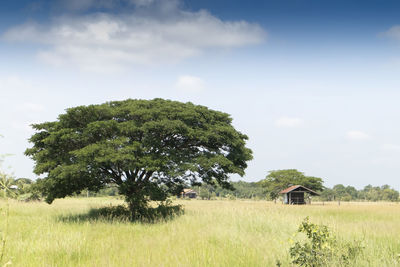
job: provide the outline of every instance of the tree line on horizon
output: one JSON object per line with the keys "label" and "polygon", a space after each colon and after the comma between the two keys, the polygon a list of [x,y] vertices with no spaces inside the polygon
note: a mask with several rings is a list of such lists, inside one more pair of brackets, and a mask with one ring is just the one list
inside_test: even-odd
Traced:
{"label": "tree line on horizon", "polygon": [[[324,187],[319,191],[320,197],[313,197],[314,200],[327,201],[390,201],[394,202],[399,201],[400,192],[396,190],[388,185],[376,186],[368,185],[359,190],[352,186],[346,186],[342,184],[336,184],[332,188]],[[200,199],[214,199],[218,198],[239,199],[270,200],[275,200],[271,196],[271,194],[265,186],[265,179],[257,182],[235,181],[231,183],[233,190],[227,189],[217,185],[215,186],[203,183],[202,185],[189,187],[197,192]],[[7,181],[7,185],[15,185],[16,197],[21,200],[38,200],[41,198],[40,193],[37,189],[35,181],[25,178],[11,179]],[[98,192],[83,191],[75,196],[88,196],[92,197],[111,196],[119,196],[118,188],[111,184]],[[4,194],[0,193],[0,198]]]}
{"label": "tree line on horizon", "polygon": [[323,186],[323,180],[317,177],[307,176],[295,169],[289,169],[285,170],[278,170],[270,171],[266,178],[256,182],[248,182],[242,181],[232,182],[233,191],[224,189],[220,187],[214,187],[204,184],[200,187],[193,187],[192,189],[197,190],[201,199],[211,199],[216,197],[252,199],[258,199],[277,200],[280,196],[279,192],[284,189],[292,185],[302,185],[314,191],[318,192],[320,196],[312,198],[322,201],[399,201],[399,192],[388,185],[376,186],[368,185],[359,190],[352,186],[345,186],[339,183],[331,188]]}
{"label": "tree line on horizon", "polygon": [[[312,198],[317,201],[388,201],[395,202],[399,201],[400,192],[388,185],[376,186],[368,185],[359,190],[352,186],[346,186],[342,184],[335,185],[331,188],[322,186],[322,178],[305,176],[304,174],[294,169],[289,170],[281,170],[271,171],[267,178],[256,182],[236,181],[231,182],[232,189],[227,189],[217,185],[211,185],[206,183],[196,186],[186,186],[197,192],[200,199],[209,200],[220,198],[233,199],[273,200],[279,199],[279,192],[291,185],[300,184],[318,192],[321,195]],[[27,201],[32,200],[38,200],[42,198],[41,193],[37,186],[36,182],[27,178],[11,179],[7,181],[8,186],[15,185],[15,197],[21,200]],[[118,186],[111,184],[98,192],[84,190],[80,193],[74,195],[84,197],[119,196]],[[277,179],[272,179],[272,177],[280,177],[279,184]],[[284,175],[294,175],[291,179]],[[282,181],[287,178],[286,183]],[[1,198],[4,193],[0,193]],[[176,196],[172,194],[169,196]]]}
{"label": "tree line on horizon", "polygon": [[[331,188],[325,187],[320,193],[321,195],[317,197],[313,197],[314,200],[325,201],[370,201],[374,202],[379,201],[388,201],[395,202],[400,201],[399,196],[399,192],[388,185],[376,186],[368,185],[359,190],[352,186],[345,186],[341,184],[337,184]],[[269,200],[273,200],[261,185],[257,182],[236,181],[231,183],[235,189],[234,191],[227,190],[220,187],[213,188],[208,185],[203,185],[199,187],[192,187],[192,189],[199,193],[199,197],[202,199],[213,199],[217,197],[228,198]]]}

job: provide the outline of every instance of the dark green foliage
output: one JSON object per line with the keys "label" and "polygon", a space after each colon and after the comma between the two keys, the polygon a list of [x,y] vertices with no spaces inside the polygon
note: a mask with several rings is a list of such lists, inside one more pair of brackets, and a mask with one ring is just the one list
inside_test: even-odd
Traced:
{"label": "dark green foliage", "polygon": [[132,215],[127,207],[122,205],[117,205],[119,206],[113,206],[98,208],[94,208],[90,209],[87,215],[89,219],[96,220],[108,220],[112,221],[115,220],[128,221],[130,220]]}
{"label": "dark green foliage", "polygon": [[353,199],[356,199],[358,194],[357,190],[353,187],[352,186],[348,186],[346,187],[341,184],[337,184],[339,185],[335,185],[332,189],[334,193],[335,197],[335,199],[345,201],[349,201]]}
{"label": "dark green foliage", "polygon": [[233,197],[247,199],[265,199],[265,191],[261,184],[257,182],[252,182],[238,181],[236,182],[231,182],[232,187],[231,189],[227,189],[220,186],[211,186],[207,184],[204,184],[200,187],[195,187],[191,188],[199,193],[200,198],[205,199],[209,199],[214,194],[218,197],[226,197],[230,198]]}
{"label": "dark green foliage", "polygon": [[208,184],[202,184],[202,186],[200,187],[198,187],[198,191],[199,197],[204,200],[207,199],[211,199],[212,192],[213,193],[214,193],[216,189],[216,187]]}
{"label": "dark green foliage", "polygon": [[265,180],[260,181],[260,183],[266,190],[272,199],[278,198],[280,191],[292,185],[301,185],[315,191],[323,191],[323,180],[320,178],[309,176],[305,176],[304,173],[300,172],[295,169],[288,169],[286,170],[278,170],[270,171]]}
{"label": "dark green foliage", "polygon": [[42,179],[38,179],[35,181],[31,181],[31,183],[27,186],[21,188],[25,188],[25,190],[18,196],[18,200],[25,201],[39,201],[43,199],[44,197],[43,193],[44,189],[43,190],[44,184],[44,183]]}
{"label": "dark green foliage", "polygon": [[108,221],[113,222],[117,221],[128,222],[157,223],[155,222],[166,221],[174,218],[177,216],[182,215],[184,211],[181,205],[172,205],[170,201],[168,200],[163,202],[155,208],[149,207],[141,214],[132,214],[130,208],[124,205],[112,206],[105,207],[99,208],[94,208],[90,209],[88,213],[84,214],[72,215],[60,217],[60,221],[71,222],[98,221]]}
{"label": "dark green foliage", "polygon": [[332,201],[336,200],[345,201],[359,200],[364,201],[399,201],[399,192],[387,185],[373,187],[372,185],[366,185],[363,190],[358,190],[351,186],[345,186],[341,184],[337,184],[332,189],[326,188],[321,194],[321,200],[328,201]]}
{"label": "dark green foliage", "polygon": [[[337,200],[346,201],[354,200],[375,201],[399,201],[399,192],[387,185],[384,185],[380,187],[374,187],[369,185],[358,191],[355,187],[351,186],[336,185],[332,188],[323,188],[321,191],[320,182],[320,178],[310,177],[306,176],[306,180],[303,183],[309,185],[305,187],[312,188],[319,190],[321,197],[314,197],[318,200],[327,201],[333,201]],[[277,192],[289,186],[287,182],[282,185],[277,185],[275,191],[272,191],[272,195],[270,190],[275,188],[267,186],[270,184],[266,184],[266,180],[262,180],[258,182],[244,182],[246,181],[231,182],[233,189],[226,189],[219,186],[212,186],[205,184],[199,187],[191,187],[199,193],[202,199],[209,199],[214,192],[219,197],[226,197],[233,196],[238,198],[251,199],[265,199],[267,190],[267,198],[272,198],[272,196],[279,196],[273,192]],[[312,185],[316,180],[317,186]],[[310,178],[308,182],[307,178]]]}
{"label": "dark green foliage", "polygon": [[17,199],[20,201],[30,202],[33,201],[40,201],[41,199],[40,193],[33,191],[32,191],[18,195]]}
{"label": "dark green foliage", "polygon": [[332,189],[328,188],[325,188],[321,193],[320,197],[319,198],[323,201],[334,201],[335,199],[335,193]]}
{"label": "dark green foliage", "polygon": [[363,249],[359,242],[349,243],[339,243],[329,230],[327,226],[314,224],[310,222],[308,217],[306,217],[299,227],[298,232],[305,233],[308,240],[301,242],[297,242],[290,248],[289,252],[292,259],[292,263],[301,266],[309,267],[326,266],[351,266],[351,263],[357,255],[361,253]]}
{"label": "dark green foliage", "polygon": [[388,185],[384,185],[380,187],[373,187],[372,185],[368,185],[364,187],[364,189],[359,191],[359,198],[362,199],[370,201],[399,201],[399,192],[394,189],[390,188],[390,186]]}
{"label": "dark green foliage", "polygon": [[31,157],[35,162],[34,173],[45,174],[46,178],[40,181],[40,188],[49,204],[56,198],[62,198],[86,190],[97,192],[109,184],[117,184],[120,194],[125,196],[132,213],[144,213],[149,201],[164,201],[169,193],[178,195],[186,183],[194,184],[217,182],[221,187],[230,188],[229,174],[244,175],[244,171],[247,166],[246,162],[252,158],[251,150],[245,147],[247,136],[235,130],[231,124],[232,120],[228,114],[212,110],[202,106],[159,99],[149,100],[129,100],[117,101],[98,105],[82,106],[68,109],[66,113],[59,116],[57,121],[32,125],[37,132],[29,139],[33,144],[32,148],[26,150],[25,154]]}

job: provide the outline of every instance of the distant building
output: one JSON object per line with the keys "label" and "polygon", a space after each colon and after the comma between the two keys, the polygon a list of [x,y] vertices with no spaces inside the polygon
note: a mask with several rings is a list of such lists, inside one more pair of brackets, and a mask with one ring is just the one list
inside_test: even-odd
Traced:
{"label": "distant building", "polygon": [[312,190],[305,187],[301,185],[294,185],[287,188],[278,193],[285,195],[284,196],[284,204],[306,204],[305,197],[304,199],[304,194],[307,193],[311,195],[316,195],[318,196],[319,194]]}
{"label": "distant building", "polygon": [[197,192],[191,189],[183,189],[183,191],[181,193],[181,197],[184,198],[197,198]]}

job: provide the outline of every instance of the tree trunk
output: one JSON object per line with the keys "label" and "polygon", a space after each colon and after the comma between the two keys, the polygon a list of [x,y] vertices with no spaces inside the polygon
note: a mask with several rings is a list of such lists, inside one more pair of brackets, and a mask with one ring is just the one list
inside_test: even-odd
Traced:
{"label": "tree trunk", "polygon": [[131,213],[132,219],[136,219],[141,217],[145,215],[148,208],[148,202],[143,191],[143,186],[141,186],[137,183],[132,181],[126,181],[120,186],[119,190],[120,194],[124,195],[125,197],[125,201],[127,202],[130,213]]}
{"label": "tree trunk", "polygon": [[148,204],[147,200],[144,195],[140,193],[135,193],[137,194],[127,195],[125,197],[127,204],[128,202],[128,207],[130,211],[131,215],[133,219],[137,219],[143,216],[146,216],[149,207]]}

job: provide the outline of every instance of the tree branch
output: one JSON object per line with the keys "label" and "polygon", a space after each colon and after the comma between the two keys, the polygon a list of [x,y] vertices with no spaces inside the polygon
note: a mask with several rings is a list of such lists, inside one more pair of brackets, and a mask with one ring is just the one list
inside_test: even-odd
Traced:
{"label": "tree branch", "polygon": [[120,175],[111,168],[108,168],[100,167],[101,170],[112,176],[112,177],[115,182],[115,183],[119,184],[119,185],[123,183],[122,179],[121,179]]}
{"label": "tree branch", "polygon": [[138,177],[138,181],[142,181],[143,177],[145,176],[146,172],[145,170],[142,170],[140,176]]}
{"label": "tree branch", "polygon": [[150,178],[154,172],[155,171],[151,171],[147,172],[147,173],[144,179],[142,180],[145,182],[147,182]]}

